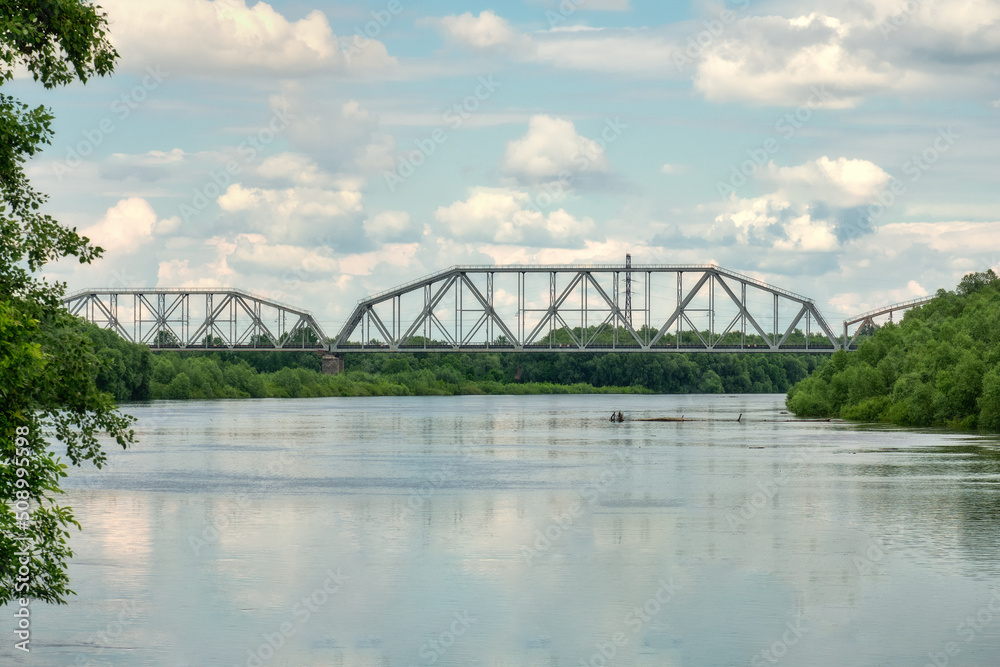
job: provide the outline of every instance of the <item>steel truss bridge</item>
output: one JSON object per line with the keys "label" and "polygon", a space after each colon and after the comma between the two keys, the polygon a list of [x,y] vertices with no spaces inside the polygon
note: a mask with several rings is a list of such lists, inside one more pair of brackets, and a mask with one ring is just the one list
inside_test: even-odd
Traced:
{"label": "steel truss bridge", "polygon": [[[811,299],[713,265],[568,266],[456,266],[361,301],[329,348],[331,352],[423,350],[577,352],[830,352],[841,348],[838,340]],[[630,284],[630,300],[621,286]]]}
{"label": "steel truss bridge", "polygon": [[320,326],[309,312],[239,290],[227,288],[180,288],[176,289],[88,289],[64,298],[64,304],[71,314],[79,316],[94,324],[114,331],[129,341],[148,345],[152,348],[196,351],[219,350],[324,350],[327,338]]}
{"label": "steel truss bridge", "polygon": [[210,350],[312,350],[324,353],[426,351],[610,352],[827,353],[852,348],[860,335],[869,335],[879,318],[925,303],[927,298],[874,310],[844,323],[843,339],[838,339],[811,299],[714,265],[569,265],[561,266],[456,266],[361,300],[337,335],[329,339],[310,312],[237,289],[88,289],[63,299],[70,312],[129,340],[159,350],[205,351]]}

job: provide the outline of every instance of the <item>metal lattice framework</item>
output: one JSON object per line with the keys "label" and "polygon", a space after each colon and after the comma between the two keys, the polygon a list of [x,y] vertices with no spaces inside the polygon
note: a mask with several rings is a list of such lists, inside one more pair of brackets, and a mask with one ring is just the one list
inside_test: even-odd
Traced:
{"label": "metal lattice framework", "polygon": [[157,288],[153,289],[87,289],[65,298],[64,303],[71,314],[79,316],[94,324],[114,331],[127,340],[159,349],[199,351],[210,350],[323,350],[327,339],[321,328],[309,312],[232,288]]}
{"label": "metal lattice framework", "polygon": [[[878,328],[876,319],[888,314],[890,323],[894,313],[904,311],[930,302],[934,297],[923,297],[914,300],[882,307],[863,314],[844,322],[843,344],[845,349],[850,350],[854,346],[861,335],[870,336],[871,332]],[[849,338],[849,328],[855,325],[859,326]]]}
{"label": "metal lattice framework", "polygon": [[[568,266],[457,266],[360,301],[344,326],[328,348],[330,352],[425,350],[493,351],[498,350],[531,351],[714,352],[829,352],[840,349],[840,343],[811,299],[714,265],[636,265],[626,268],[620,265]],[[625,307],[627,283],[634,302],[630,317]]]}

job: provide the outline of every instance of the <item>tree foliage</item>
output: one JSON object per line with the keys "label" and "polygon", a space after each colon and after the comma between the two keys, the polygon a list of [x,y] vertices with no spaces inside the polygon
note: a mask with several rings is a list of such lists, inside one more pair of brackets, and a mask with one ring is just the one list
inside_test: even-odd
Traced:
{"label": "tree foliage", "polygon": [[[149,371],[120,367],[119,372],[133,378],[149,376],[151,397],[168,400],[230,398],[405,395],[503,394],[587,392],[725,393],[781,393],[810,372],[820,361],[815,355],[795,354],[739,355],[732,354],[512,353],[350,353],[345,356],[345,375],[328,377],[319,373],[319,357],[314,353],[270,352],[241,353],[235,352],[187,353],[165,352],[154,355]],[[106,391],[121,383],[116,375],[107,376]]]}
{"label": "tree foliage", "polygon": [[[45,107],[31,107],[0,93],[0,334],[0,395],[2,399],[0,493],[5,501],[0,509],[0,605],[17,598],[63,603],[70,591],[65,567],[72,553],[67,541],[69,528],[77,524],[70,509],[59,505],[60,481],[68,469],[48,443],[59,440],[74,466],[88,460],[99,467],[106,461],[97,436],[106,431],[123,447],[133,441],[129,418],[118,413],[112,396],[98,388],[97,379],[104,366],[86,329],[60,306],[65,286],[38,278],[38,273],[48,262],[71,255],[87,264],[101,255],[101,249],[42,212],[47,197],[33,189],[24,172],[25,163],[52,139],[51,114]],[[107,19],[98,7],[82,0],[0,0],[0,83],[11,80],[17,67],[22,67],[47,89],[110,73],[117,55],[106,38]]]}
{"label": "tree foliage", "polygon": [[900,324],[882,326],[854,352],[839,352],[807,379],[794,386],[788,393],[787,404],[794,413],[804,416],[837,416],[849,419],[887,422],[910,426],[945,426],[1000,431],[1000,293],[1000,281],[993,270],[965,275],[955,292],[939,291],[933,301],[908,311]]}

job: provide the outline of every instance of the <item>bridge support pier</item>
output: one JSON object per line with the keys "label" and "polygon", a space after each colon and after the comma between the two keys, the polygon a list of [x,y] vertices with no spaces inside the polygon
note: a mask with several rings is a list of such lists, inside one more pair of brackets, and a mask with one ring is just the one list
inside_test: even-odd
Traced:
{"label": "bridge support pier", "polygon": [[338,375],[344,372],[344,362],[343,358],[338,356],[327,353],[322,353],[322,373],[325,375]]}

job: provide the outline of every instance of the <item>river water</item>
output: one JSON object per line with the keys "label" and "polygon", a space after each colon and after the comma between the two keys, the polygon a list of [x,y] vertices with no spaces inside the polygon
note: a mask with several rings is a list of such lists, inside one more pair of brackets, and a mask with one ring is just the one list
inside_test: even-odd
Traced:
{"label": "river water", "polygon": [[[130,406],[142,444],[126,452],[112,450],[108,468],[71,470],[68,499],[85,529],[73,536],[72,586],[77,594],[66,607],[32,605],[32,654],[15,651],[9,638],[0,649],[3,664],[162,666],[669,665],[690,667],[753,666],[1000,665],[1000,442],[994,437],[789,421],[780,396],[531,396],[527,397],[433,397],[187,402]],[[611,423],[607,415],[620,408],[628,419],[680,415],[699,421]]]}

